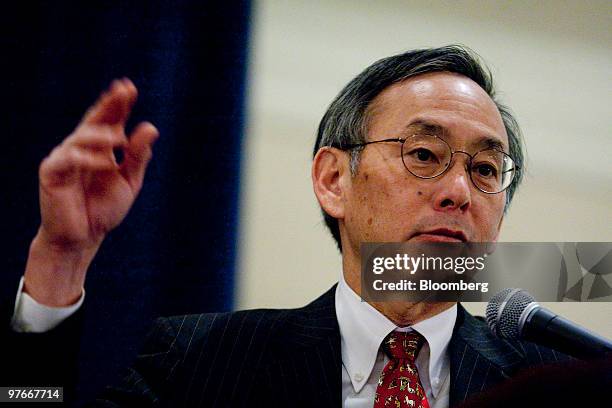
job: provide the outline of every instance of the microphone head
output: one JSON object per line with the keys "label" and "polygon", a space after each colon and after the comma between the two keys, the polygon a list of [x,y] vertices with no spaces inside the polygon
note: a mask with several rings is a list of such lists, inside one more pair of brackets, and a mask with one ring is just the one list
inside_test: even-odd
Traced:
{"label": "microphone head", "polygon": [[522,289],[516,288],[506,288],[494,295],[486,306],[486,317],[487,323],[494,334],[499,337],[513,339],[520,339],[525,320],[533,308],[539,306],[533,297],[527,292]]}

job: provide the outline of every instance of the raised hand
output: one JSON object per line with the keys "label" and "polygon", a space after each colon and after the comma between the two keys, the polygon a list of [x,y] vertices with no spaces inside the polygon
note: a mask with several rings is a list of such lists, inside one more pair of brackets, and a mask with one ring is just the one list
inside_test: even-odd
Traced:
{"label": "raised hand", "polygon": [[[144,175],[152,154],[152,146],[158,135],[156,128],[149,123],[144,122],[137,126],[128,140],[125,134],[125,125],[137,96],[137,89],[129,79],[114,80],[110,87],[87,112],[75,130],[42,161],[39,172],[41,223],[38,233],[32,243],[25,275],[25,291],[40,303],[52,306],[62,306],[72,303],[79,298],[84,282],[87,268],[107,233],[120,224],[127,214],[142,186]],[[122,149],[124,158],[121,163],[117,163],[113,150]]]}

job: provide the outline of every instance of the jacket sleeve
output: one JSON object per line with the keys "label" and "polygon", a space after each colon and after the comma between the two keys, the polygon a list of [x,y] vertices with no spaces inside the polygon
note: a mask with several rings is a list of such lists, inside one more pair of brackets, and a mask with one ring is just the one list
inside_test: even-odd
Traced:
{"label": "jacket sleeve", "polygon": [[83,324],[83,309],[80,310],[53,329],[44,333],[17,333],[11,329],[11,319],[14,308],[11,299],[5,301],[0,309],[2,314],[3,326],[0,330],[0,358],[2,362],[0,370],[0,385],[5,386],[49,386],[64,387],[64,402],[73,399],[77,375],[79,348]]}

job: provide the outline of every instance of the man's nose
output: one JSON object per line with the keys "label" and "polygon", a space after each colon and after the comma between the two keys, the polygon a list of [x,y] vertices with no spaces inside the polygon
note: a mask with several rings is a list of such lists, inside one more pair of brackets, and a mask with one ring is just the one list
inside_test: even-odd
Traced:
{"label": "man's nose", "polygon": [[[462,155],[454,154],[450,167],[443,175],[439,176],[436,185],[436,192],[434,196],[434,208],[439,211],[453,211],[458,210],[465,213],[469,208],[471,204],[472,187],[469,173],[469,167],[470,157],[466,154]],[[455,152],[459,154],[464,152]]]}

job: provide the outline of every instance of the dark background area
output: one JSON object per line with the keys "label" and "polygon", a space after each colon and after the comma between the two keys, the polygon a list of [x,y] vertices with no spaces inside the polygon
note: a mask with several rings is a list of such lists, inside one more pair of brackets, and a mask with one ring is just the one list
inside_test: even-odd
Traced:
{"label": "dark background area", "polygon": [[153,122],[161,132],[142,191],[126,220],[107,238],[89,271],[86,287],[85,325],[80,354],[79,400],[90,400],[104,385],[115,381],[134,356],[155,316],[228,310],[232,309],[235,262],[241,142],[244,122],[246,72],[250,9],[250,1],[193,1],[71,2],[21,2],[19,8],[4,6],[0,19],[1,97],[0,116],[0,168],[2,225],[0,295],[5,305],[14,302],[18,280],[22,276],[29,245],[39,225],[37,174],[39,162],[72,131],[86,109],[114,77],[131,77],[141,92],[129,127],[144,119]]}

